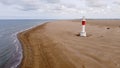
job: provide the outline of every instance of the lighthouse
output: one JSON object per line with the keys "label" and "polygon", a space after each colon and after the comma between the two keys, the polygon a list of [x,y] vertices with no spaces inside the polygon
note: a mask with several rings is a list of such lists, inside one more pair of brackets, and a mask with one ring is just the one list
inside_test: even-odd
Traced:
{"label": "lighthouse", "polygon": [[81,38],[82,37],[86,37],[86,30],[85,32],[86,20],[84,16],[83,15],[82,24],[82,31],[80,33]]}

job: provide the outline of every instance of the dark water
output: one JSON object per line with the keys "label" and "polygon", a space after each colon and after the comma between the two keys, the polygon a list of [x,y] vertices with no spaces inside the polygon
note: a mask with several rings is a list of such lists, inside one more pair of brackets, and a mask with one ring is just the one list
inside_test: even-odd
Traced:
{"label": "dark water", "polygon": [[30,28],[39,24],[41,24],[48,21],[53,21],[51,20],[0,20],[0,68],[18,68],[19,63],[20,64],[22,57],[22,49],[20,44],[16,36],[17,33],[26,29]]}

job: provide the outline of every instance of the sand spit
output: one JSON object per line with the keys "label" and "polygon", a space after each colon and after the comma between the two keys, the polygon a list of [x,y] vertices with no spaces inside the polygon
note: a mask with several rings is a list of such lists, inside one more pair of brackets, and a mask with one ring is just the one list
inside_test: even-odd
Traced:
{"label": "sand spit", "polygon": [[23,52],[24,56],[21,66],[21,68],[120,68],[120,20],[97,20],[89,20],[88,19],[86,28],[87,36],[88,37],[81,37],[80,38],[79,33],[81,30],[81,24],[79,20],[73,20],[71,21],[56,21],[51,23],[47,23],[37,27],[23,32],[18,34],[18,37],[23,47]]}

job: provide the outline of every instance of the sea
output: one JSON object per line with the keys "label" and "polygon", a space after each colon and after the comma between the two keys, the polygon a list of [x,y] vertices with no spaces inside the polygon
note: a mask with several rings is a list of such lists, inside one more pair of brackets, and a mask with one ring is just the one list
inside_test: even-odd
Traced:
{"label": "sea", "polygon": [[21,63],[23,57],[23,53],[21,52],[23,52],[22,47],[17,37],[17,35],[18,33],[31,28],[42,24],[49,21],[53,21],[54,20],[44,19],[46,20],[42,19],[24,19],[12,20],[14,19],[10,20],[10,19],[7,20],[3,19],[5,20],[0,20],[0,68],[19,68],[20,63]]}

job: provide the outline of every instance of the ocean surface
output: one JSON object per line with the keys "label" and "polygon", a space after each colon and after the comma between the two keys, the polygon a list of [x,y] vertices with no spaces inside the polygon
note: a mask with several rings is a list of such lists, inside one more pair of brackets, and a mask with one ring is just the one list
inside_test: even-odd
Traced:
{"label": "ocean surface", "polygon": [[23,56],[22,53],[22,48],[17,38],[17,33],[18,33],[25,30],[30,28],[33,27],[37,26],[39,23],[39,25],[45,23],[43,22],[54,21],[52,20],[38,20],[40,19],[34,20],[36,19],[32,20],[32,19],[30,20],[0,20],[0,68],[19,68],[19,63],[20,65]]}

